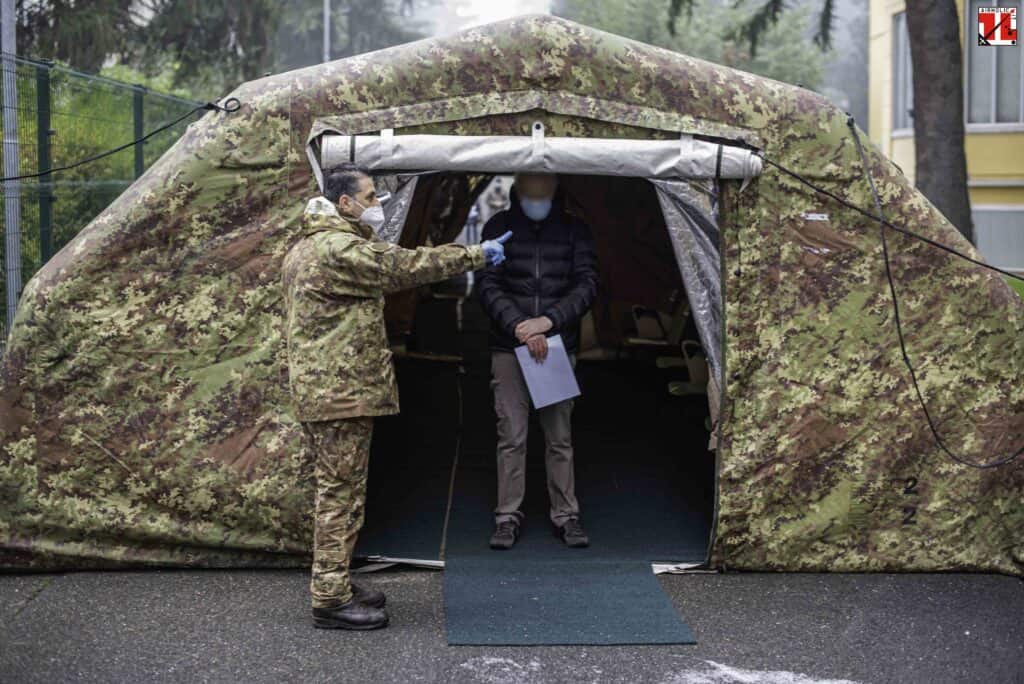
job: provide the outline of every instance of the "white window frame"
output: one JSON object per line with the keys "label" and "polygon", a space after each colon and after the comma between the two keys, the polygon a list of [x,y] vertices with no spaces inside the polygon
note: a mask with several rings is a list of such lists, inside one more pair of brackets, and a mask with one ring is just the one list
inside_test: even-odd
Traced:
{"label": "white window frame", "polygon": [[[972,203],[970,208],[972,215],[972,221],[975,225],[975,241],[977,241],[977,223],[975,215],[976,212],[1009,212],[1020,213],[1024,218],[1024,205],[1018,204],[1002,204]],[[999,266],[1004,269],[1012,272],[1024,274],[1024,256],[1021,256],[1021,261],[1017,264]],[[991,263],[991,258],[987,254],[981,253],[987,262]]]}
{"label": "white window frame", "polygon": [[[1001,54],[1016,52],[1017,56],[1021,61],[1021,77],[1024,81],[1024,46],[1019,40],[1015,51],[993,47],[994,55],[991,73],[992,85],[991,90],[990,117],[994,120],[987,122],[970,122],[970,95],[969,84],[971,47],[977,41],[977,13],[973,0],[965,0],[964,40],[963,49],[964,54],[963,75],[963,105],[965,133],[991,133],[1024,132],[1024,82],[1022,82],[1019,94],[1020,99],[1018,115],[1022,121],[1014,122],[994,122],[997,110],[997,88],[998,62]],[[1018,16],[1022,9],[1018,8]],[[1000,4],[992,2],[993,6]]]}
{"label": "white window frame", "polygon": [[[909,54],[909,33],[906,27],[906,12],[902,11],[892,14],[893,35],[891,48],[892,52],[892,129],[891,133],[892,137],[912,137],[914,133],[912,117],[908,115],[907,120],[909,126],[897,127],[898,118],[897,113],[899,109],[911,109],[913,96],[912,80],[912,66]],[[907,52],[901,49],[901,38],[906,38]],[[901,86],[906,89],[902,101],[898,92]],[[904,78],[901,84],[901,74]],[[900,29],[901,25],[903,30],[902,35]]]}

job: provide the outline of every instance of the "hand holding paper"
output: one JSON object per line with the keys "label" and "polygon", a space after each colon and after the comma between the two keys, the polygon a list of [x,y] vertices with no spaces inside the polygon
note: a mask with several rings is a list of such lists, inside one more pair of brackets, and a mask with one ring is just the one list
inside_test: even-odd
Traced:
{"label": "hand holding paper", "polygon": [[527,340],[526,345],[532,358],[539,362],[543,362],[547,356],[548,351],[547,338],[542,334],[537,334]]}
{"label": "hand holding paper", "polygon": [[552,320],[545,316],[541,316],[524,320],[517,324],[514,331],[516,336],[519,341],[524,343],[532,336],[539,334],[547,333],[553,326]]}
{"label": "hand holding paper", "polygon": [[534,358],[528,344],[515,347],[515,353],[524,377],[534,408],[541,408],[579,395],[580,392],[569,357],[560,334],[548,338],[538,335],[545,343],[545,358],[543,363]]}

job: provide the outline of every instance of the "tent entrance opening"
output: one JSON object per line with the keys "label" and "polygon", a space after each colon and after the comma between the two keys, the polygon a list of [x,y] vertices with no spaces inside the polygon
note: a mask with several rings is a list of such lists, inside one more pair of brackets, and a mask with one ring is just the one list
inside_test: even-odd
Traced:
{"label": "tent entrance opening", "polygon": [[[706,559],[714,503],[715,453],[708,450],[711,422],[708,387],[714,376],[702,338],[680,270],[678,254],[654,185],[641,178],[563,175],[559,183],[565,206],[587,223],[594,238],[599,264],[599,289],[590,311],[582,321],[576,373],[583,394],[575,400],[572,419],[576,491],[591,546],[580,555],[608,554],[671,563],[700,563]],[[490,381],[489,319],[474,294],[471,275],[389,298],[386,314],[399,385],[402,414],[376,419],[371,460],[366,520],[356,556],[437,563],[453,553],[487,551],[497,493],[496,419]],[[510,177],[441,173],[419,177],[399,242],[406,247],[449,241],[477,242],[486,216],[507,206]],[[556,553],[564,548],[550,531],[542,429],[533,411],[529,428],[523,534],[513,553]]]}

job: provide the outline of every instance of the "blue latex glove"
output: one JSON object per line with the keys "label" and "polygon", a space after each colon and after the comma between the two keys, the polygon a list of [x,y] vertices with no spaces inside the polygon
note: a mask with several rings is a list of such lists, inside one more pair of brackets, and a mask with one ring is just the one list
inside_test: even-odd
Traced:
{"label": "blue latex glove", "polygon": [[497,265],[505,260],[504,249],[503,244],[512,237],[512,231],[508,231],[496,239],[485,241],[481,244],[488,262],[491,265]]}

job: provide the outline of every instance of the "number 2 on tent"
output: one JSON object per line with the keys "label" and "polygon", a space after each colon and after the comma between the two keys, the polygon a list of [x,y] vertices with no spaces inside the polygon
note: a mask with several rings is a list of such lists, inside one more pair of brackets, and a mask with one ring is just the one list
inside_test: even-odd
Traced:
{"label": "number 2 on tent", "polygon": [[[916,524],[915,518],[917,507],[914,503],[902,506],[903,517],[902,522],[903,525],[909,525]],[[904,481],[903,495],[916,496],[919,494],[917,487],[918,481],[916,477],[907,477]]]}

